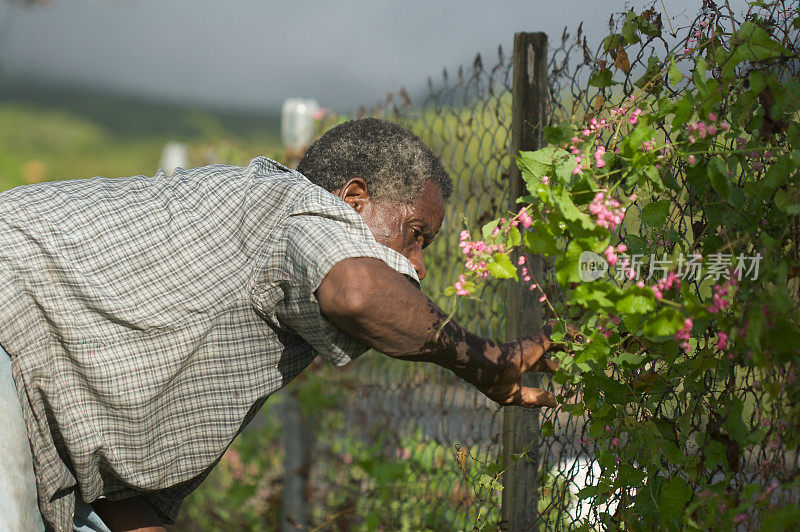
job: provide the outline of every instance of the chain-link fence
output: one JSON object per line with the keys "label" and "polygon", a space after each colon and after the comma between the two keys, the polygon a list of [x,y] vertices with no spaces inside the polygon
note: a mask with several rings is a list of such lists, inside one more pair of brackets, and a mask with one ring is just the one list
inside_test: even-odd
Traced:
{"label": "chain-link fence", "polygon": [[[396,361],[370,352],[344,369],[320,368],[326,382],[342,391],[333,417],[328,409],[316,418],[320,430],[312,452],[312,498],[326,527],[344,529],[361,528],[456,530],[500,526],[501,495],[492,479],[502,455],[502,410],[470,386],[437,367]],[[478,56],[471,66],[429,82],[428,94],[417,102],[402,90],[376,108],[360,111],[399,122],[419,135],[441,158],[454,180],[454,190],[439,237],[426,253],[427,276],[422,289],[446,310],[454,303],[440,293],[457,278],[459,261],[458,234],[468,219],[474,231],[508,207],[513,69],[502,48],[489,66]],[[679,92],[680,88],[669,86],[665,75],[657,84],[646,84],[653,77],[654,59],[670,48],[661,16],[651,9],[641,15],[651,26],[652,35],[627,49],[609,47],[607,42],[591,50],[580,28],[551,43],[546,126],[568,119],[578,123],[589,119],[602,107],[621,103],[635,93]],[[596,483],[601,471],[587,429],[588,415],[572,416],[560,409],[543,410],[539,425],[552,424],[552,435],[531,443],[539,448],[538,501],[538,520],[533,530],[562,530],[601,523],[600,513],[612,513],[636,492],[632,489],[606,497],[578,498],[579,490]],[[656,198],[640,197],[619,229],[619,239],[631,249],[658,255],[673,251],[678,241],[690,246],[710,222],[706,207],[697,201],[683,168],[674,175],[678,185],[669,198],[677,224],[661,233],[644,223],[641,208]],[[464,300],[454,310],[456,321],[482,336],[503,340],[505,332],[505,286],[494,282],[486,287],[479,302]],[[750,428],[759,423],[760,383],[771,376],[743,370],[724,391],[712,368],[707,370],[708,394],[734,393],[745,406],[744,419]],[[784,479],[796,474],[798,457],[760,447],[744,456],[738,482],[750,481],[767,468]],[[561,289],[546,264],[544,284],[551,300],[558,301]],[[717,11],[709,3],[700,17],[720,23],[732,15]],[[682,401],[672,400],[680,391],[676,388],[663,397],[664,412],[647,412],[655,418]],[[617,85],[597,83],[596,73],[613,68]],[[691,36],[700,18],[679,29],[670,28],[672,46],[679,31]],[[626,19],[624,14],[609,21],[610,28],[619,32]],[[695,419],[698,431],[713,429],[711,419]],[[700,298],[709,297],[695,280],[694,289]],[[662,124],[659,133],[669,140],[671,131]],[[581,402],[580,389],[567,402]]]}
{"label": "chain-link fence", "polygon": [[[344,368],[320,368],[337,388],[349,390],[335,427],[328,426],[314,453],[334,452],[333,460],[345,461],[347,467],[341,468],[332,487],[346,501],[329,514],[337,515],[338,526],[414,530],[469,530],[483,523],[499,522],[500,492],[481,474],[502,455],[502,411],[473,387],[437,366],[396,361],[371,351]],[[465,220],[477,225],[489,221],[508,203],[507,169],[511,161],[508,151],[511,104],[511,65],[501,48],[489,68],[479,55],[469,68],[460,68],[454,75],[445,71],[439,80],[429,80],[427,96],[415,102],[404,90],[389,96],[381,106],[360,112],[396,121],[420,136],[441,159],[453,179],[454,189],[439,236],[425,252],[427,275],[422,284],[424,292],[447,311],[453,310],[457,322],[482,336],[501,339],[504,334],[505,297],[502,283],[492,283],[483,290],[480,301],[465,301],[453,308],[454,301],[441,292],[457,278],[460,250],[456,245]],[[311,486],[331,476],[329,470],[312,472]]]}

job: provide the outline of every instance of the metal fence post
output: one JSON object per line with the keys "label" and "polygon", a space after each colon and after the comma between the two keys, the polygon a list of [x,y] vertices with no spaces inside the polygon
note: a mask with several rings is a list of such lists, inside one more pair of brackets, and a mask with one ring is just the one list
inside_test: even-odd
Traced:
{"label": "metal fence post", "polygon": [[[537,443],[539,432],[539,411],[507,406],[504,411],[503,455],[505,471],[503,481],[502,529],[514,532],[531,529],[537,518],[539,462]],[[513,59],[513,85],[512,124],[510,150],[512,157],[516,157],[520,150],[536,150],[543,146],[543,131],[547,85],[547,37],[545,33],[515,33]],[[507,298],[507,339],[512,339],[538,332],[542,324],[543,310],[535,292],[528,291],[522,283],[511,283]],[[525,194],[525,185],[513,160],[509,172],[510,210],[515,211],[519,209],[516,199]],[[528,257],[528,267],[536,282],[542,282],[542,257]],[[522,382],[528,386],[539,386],[539,375],[527,374]],[[510,456],[527,451],[527,458],[514,461]]]}

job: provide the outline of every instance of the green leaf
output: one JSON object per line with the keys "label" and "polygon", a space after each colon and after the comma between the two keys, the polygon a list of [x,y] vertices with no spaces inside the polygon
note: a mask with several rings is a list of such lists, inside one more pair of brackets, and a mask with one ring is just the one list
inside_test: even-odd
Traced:
{"label": "green leaf", "polygon": [[774,202],[777,207],[789,215],[795,215],[800,214],[800,203],[786,191],[780,188],[775,194]]}
{"label": "green leaf", "polygon": [[624,352],[611,358],[613,362],[618,365],[625,365],[630,366],[637,367],[644,363],[648,361],[649,359],[641,354],[637,354],[633,353]]}
{"label": "green leaf", "polygon": [[604,39],[603,44],[604,52],[608,53],[612,50],[616,50],[623,42],[623,36],[619,34],[612,34]]}
{"label": "green leaf", "polygon": [[609,309],[614,307],[614,303],[608,296],[612,294],[613,289],[609,284],[597,281],[589,283],[583,283],[577,286],[573,292],[571,300],[577,304],[591,308],[596,311],[600,309]]}
{"label": "green leaf", "polygon": [[683,128],[685,124],[692,117],[694,110],[694,102],[693,93],[689,92],[677,102],[676,106],[675,115],[671,125],[673,129]]}
{"label": "green leaf", "polygon": [[595,225],[588,216],[577,208],[573,201],[569,191],[564,188],[562,188],[553,194],[554,205],[559,212],[566,220],[579,222],[582,228],[588,230],[594,229]]}
{"label": "green leaf", "polygon": [[703,92],[705,92],[706,78],[707,64],[705,60],[702,56],[697,56],[696,59],[695,69],[694,69],[692,74],[692,78],[696,86]]}
{"label": "green leaf", "polygon": [[615,484],[618,486],[623,486],[627,487],[632,486],[640,486],[646,477],[646,475],[644,471],[635,468],[627,464],[621,464],[619,470],[617,479]]}
{"label": "green leaf", "polygon": [[488,488],[493,490],[502,491],[504,486],[498,482],[495,478],[491,476],[486,474],[482,474],[477,480],[477,484],[482,487]]}
{"label": "green leaf", "polygon": [[487,241],[492,238],[492,234],[494,230],[499,224],[499,218],[498,220],[494,220],[485,224],[481,229],[483,240]]}
{"label": "green leaf", "polygon": [[781,532],[793,530],[800,521],[800,507],[796,504],[790,504],[768,515],[762,524],[760,530],[762,532]]}
{"label": "green leaf", "polygon": [[554,431],[553,424],[551,420],[547,420],[541,425],[540,432],[543,437],[549,437],[553,435]]}
{"label": "green leaf", "polygon": [[644,325],[644,332],[647,337],[671,337],[684,326],[684,316],[676,309],[669,307],[661,310],[654,315],[648,318]]}
{"label": "green leaf", "polygon": [[640,219],[652,227],[658,227],[663,226],[669,214],[670,204],[670,200],[662,200],[656,202],[650,203],[644,206],[641,213]]}
{"label": "green leaf", "polygon": [[655,309],[655,299],[652,291],[648,288],[639,288],[637,285],[629,288],[615,305],[616,311],[626,314],[645,314],[651,312]]}
{"label": "green leaf", "polygon": [[507,240],[506,244],[508,248],[516,247],[521,243],[522,239],[521,234],[518,228],[513,226],[509,228],[507,236]]}
{"label": "green leaf", "polygon": [[556,259],[555,267],[557,280],[560,285],[566,286],[570,283],[581,281],[579,269],[579,263],[580,255],[584,250],[574,242],[570,242],[565,253]]}
{"label": "green leaf", "polygon": [[758,182],[759,186],[759,197],[764,198],[769,197],[777,187],[785,183],[792,171],[794,166],[791,154],[787,153],[779,157],[768,169],[764,178]]}
{"label": "green leaf", "polygon": [[666,520],[670,522],[676,520],[682,523],[685,507],[692,495],[692,491],[686,481],[679,477],[674,477],[663,484],[660,491],[659,504],[660,515]]}
{"label": "green leaf", "polygon": [[607,68],[605,69],[599,70],[593,73],[590,78],[589,83],[590,86],[599,87],[597,88],[609,87],[620,83],[615,81],[612,78],[612,71]]}
{"label": "green leaf", "polygon": [[684,76],[675,62],[673,55],[670,55],[670,67],[668,73],[670,84],[673,86],[675,86],[682,81]]}
{"label": "green leaf", "polygon": [[526,247],[531,253],[540,254],[547,256],[553,256],[561,253],[557,246],[556,238],[549,225],[540,220],[536,220],[532,226],[533,231],[526,231],[524,235],[524,242]]}
{"label": "green leaf", "polygon": [[547,146],[539,150],[533,151],[521,151],[516,160],[521,171],[528,171],[540,180],[543,175],[550,175],[558,151],[564,151],[554,146]]}
{"label": "green leaf", "polygon": [[709,179],[713,189],[723,198],[728,199],[730,195],[730,191],[728,181],[728,167],[722,160],[720,157],[712,157],[709,161],[708,168]]}
{"label": "green leaf", "polygon": [[511,279],[509,278],[517,279],[517,268],[512,263],[507,254],[494,254],[494,261],[488,263],[487,268],[493,276],[499,279]]}
{"label": "green leaf", "polygon": [[594,361],[601,367],[605,367],[610,349],[610,345],[604,335],[598,333],[593,335],[590,342],[579,355],[576,356],[576,362]]}
{"label": "green leaf", "polygon": [[635,44],[641,41],[637,33],[637,24],[631,20],[627,20],[623,25],[622,30],[622,34],[625,40],[625,44],[628,45]]}
{"label": "green leaf", "polygon": [[574,134],[573,128],[569,123],[565,122],[556,126],[543,128],[543,134],[545,143],[549,144],[562,145],[568,142]]}

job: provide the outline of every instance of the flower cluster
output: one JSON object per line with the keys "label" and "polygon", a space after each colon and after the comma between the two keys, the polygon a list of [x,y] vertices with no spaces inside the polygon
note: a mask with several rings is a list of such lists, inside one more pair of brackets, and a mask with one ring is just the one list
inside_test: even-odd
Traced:
{"label": "flower cluster", "polygon": [[661,300],[663,297],[663,291],[668,290],[674,285],[679,288],[680,284],[680,280],[679,276],[672,271],[669,271],[666,277],[659,278],[656,284],[651,287],[657,300]]}
{"label": "flower cluster", "polygon": [[613,230],[621,223],[625,215],[626,207],[622,206],[619,201],[613,198],[606,198],[603,192],[598,192],[593,199],[589,206],[589,212],[597,217],[596,225]]}
{"label": "flower cluster", "polygon": [[460,234],[460,239],[459,246],[467,259],[465,265],[467,269],[473,272],[483,279],[487,278],[489,274],[487,267],[493,253],[499,252],[503,253],[506,247],[502,244],[488,244],[483,240],[472,241],[468,230],[463,230]]}
{"label": "flower cluster", "polygon": [[708,21],[700,21],[699,25],[701,29],[697,30],[688,38],[687,43],[687,47],[683,51],[684,54],[689,54],[694,51],[696,47],[695,43],[703,36],[703,32],[708,26]]}
{"label": "flower cluster", "polygon": [[689,351],[691,349],[691,345],[689,344],[689,340],[691,336],[691,332],[693,325],[693,321],[691,318],[687,318],[684,320],[684,324],[683,328],[676,332],[674,336],[675,340],[680,342],[680,346],[686,351]]}
{"label": "flower cluster", "polygon": [[708,312],[713,313],[717,313],[726,308],[732,303],[723,297],[728,296],[729,288],[737,283],[735,277],[731,277],[721,286],[717,284],[713,287],[712,303],[707,308]]}
{"label": "flower cluster", "polygon": [[616,247],[612,246],[608,246],[603,253],[608,263],[613,268],[617,263],[619,259],[616,253],[623,253],[627,251],[627,247],[624,243],[619,243]]}
{"label": "flower cluster", "polygon": [[[520,209],[515,221],[514,219],[511,224],[515,226],[518,224],[514,222],[520,223],[524,228],[528,228],[532,225],[533,221],[530,215],[527,211],[526,206]],[[541,181],[546,184],[544,177]]]}
{"label": "flower cluster", "polygon": [[688,139],[691,144],[697,143],[698,138],[703,139],[717,134],[721,131],[727,131],[731,127],[726,121],[718,122],[718,116],[714,113],[708,113],[708,123],[702,120],[689,122],[687,125],[687,129]]}
{"label": "flower cluster", "polygon": [[[533,219],[526,207],[522,207],[516,215],[508,220],[500,218],[497,226],[492,230],[489,242],[482,240],[473,241],[468,230],[461,231],[459,238],[459,245],[466,260],[465,266],[469,273],[459,275],[458,279],[454,284],[455,294],[461,296],[471,295],[475,288],[475,284],[469,278],[470,273],[480,280],[486,280],[490,274],[489,265],[494,259],[493,255],[497,253],[502,254],[512,251],[501,243],[492,243],[494,238],[502,232],[508,234],[512,227],[530,228],[533,223]],[[520,257],[517,265],[522,267],[522,277],[525,282],[530,282],[531,278],[524,264],[524,257]],[[536,283],[530,285],[530,290],[537,289]],[[544,295],[539,301],[544,301]]]}

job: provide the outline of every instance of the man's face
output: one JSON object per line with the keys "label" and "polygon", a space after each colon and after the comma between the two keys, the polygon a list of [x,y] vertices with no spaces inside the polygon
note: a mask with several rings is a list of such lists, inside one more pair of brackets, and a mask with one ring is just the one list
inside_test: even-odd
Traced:
{"label": "man's face", "polygon": [[386,200],[374,202],[369,195],[363,180],[354,179],[335,193],[356,209],[362,217],[378,242],[396,251],[409,259],[421,280],[425,277],[426,269],[421,251],[430,244],[440,228],[444,217],[444,201],[437,187],[429,181],[425,182],[416,202],[409,205]]}

